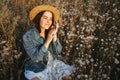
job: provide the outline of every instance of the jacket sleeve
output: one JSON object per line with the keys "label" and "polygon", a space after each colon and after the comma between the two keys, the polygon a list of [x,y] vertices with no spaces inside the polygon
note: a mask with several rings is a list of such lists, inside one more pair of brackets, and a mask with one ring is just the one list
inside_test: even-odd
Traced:
{"label": "jacket sleeve", "polygon": [[62,50],[62,46],[59,41],[59,39],[58,39],[54,42],[53,43],[53,47],[55,51],[59,56]]}
{"label": "jacket sleeve", "polygon": [[48,53],[48,50],[46,48],[43,43],[37,44],[39,45],[34,45],[34,41],[31,39],[30,35],[24,35],[23,38],[23,45],[25,49],[26,52],[31,59],[36,62],[41,61],[43,61],[44,57],[45,59]]}

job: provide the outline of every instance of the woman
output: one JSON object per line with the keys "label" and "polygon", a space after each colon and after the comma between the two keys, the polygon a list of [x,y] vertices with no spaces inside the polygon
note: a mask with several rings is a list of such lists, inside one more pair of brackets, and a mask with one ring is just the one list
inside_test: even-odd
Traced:
{"label": "woman", "polygon": [[59,9],[58,11],[55,7],[48,5],[40,5],[42,6],[38,6],[32,9],[30,13],[30,20],[34,22],[35,26],[35,27],[30,28],[23,36],[23,43],[25,50],[28,55],[29,59],[25,64],[25,77],[29,80],[63,80],[61,79],[69,80],[70,78],[70,76],[69,76],[73,71],[74,70],[73,67],[66,64],[58,59],[59,56],[61,52],[62,48],[61,44],[60,43],[58,37],[57,39],[57,34],[59,26],[57,22],[60,15]]}

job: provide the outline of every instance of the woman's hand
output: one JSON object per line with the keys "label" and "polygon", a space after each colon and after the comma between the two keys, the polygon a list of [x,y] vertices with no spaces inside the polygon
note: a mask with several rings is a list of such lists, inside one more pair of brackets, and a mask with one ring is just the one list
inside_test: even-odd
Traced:
{"label": "woman's hand", "polygon": [[50,43],[51,43],[51,41],[55,42],[57,39],[57,34],[59,26],[57,22],[55,25],[56,26],[52,26],[53,28],[52,27],[48,34],[45,44],[44,44],[46,48],[48,48]]}
{"label": "woman's hand", "polygon": [[53,40],[54,43],[57,39],[57,34],[59,26],[58,21],[55,25],[54,31],[55,29]]}
{"label": "woman's hand", "polygon": [[50,47],[49,46],[49,45],[53,39],[55,35],[55,29],[51,29],[48,34],[47,37],[47,38],[44,45],[45,45],[46,48]]}

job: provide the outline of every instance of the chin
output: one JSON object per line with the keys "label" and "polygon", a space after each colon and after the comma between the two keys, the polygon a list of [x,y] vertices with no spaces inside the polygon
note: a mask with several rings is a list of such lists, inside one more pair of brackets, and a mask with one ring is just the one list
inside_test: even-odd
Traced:
{"label": "chin", "polygon": [[50,27],[44,29],[46,29],[46,30],[50,29]]}

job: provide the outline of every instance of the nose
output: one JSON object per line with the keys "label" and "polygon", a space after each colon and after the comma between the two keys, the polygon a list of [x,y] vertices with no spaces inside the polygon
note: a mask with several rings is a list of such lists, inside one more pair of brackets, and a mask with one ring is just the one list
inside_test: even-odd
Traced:
{"label": "nose", "polygon": [[49,19],[47,19],[47,23],[49,23]]}
{"label": "nose", "polygon": [[47,19],[47,23],[51,23],[53,21],[51,19]]}

